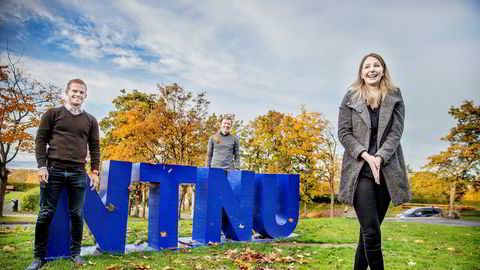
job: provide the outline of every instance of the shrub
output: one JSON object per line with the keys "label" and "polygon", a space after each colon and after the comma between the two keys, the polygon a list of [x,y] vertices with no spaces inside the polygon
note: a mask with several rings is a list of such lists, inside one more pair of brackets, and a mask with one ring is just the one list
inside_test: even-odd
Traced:
{"label": "shrub", "polygon": [[33,212],[38,210],[39,209],[40,197],[40,187],[35,187],[37,188],[29,189],[20,199],[20,211],[25,212]]}
{"label": "shrub", "polygon": [[416,203],[435,204],[448,204],[449,202],[448,200],[442,199],[435,199],[430,197],[426,197],[415,195],[414,195],[411,200],[410,203]]}
{"label": "shrub", "polygon": [[39,184],[33,183],[17,183],[15,182],[8,185],[14,185],[14,190],[17,191],[26,191],[28,190],[39,186]]}

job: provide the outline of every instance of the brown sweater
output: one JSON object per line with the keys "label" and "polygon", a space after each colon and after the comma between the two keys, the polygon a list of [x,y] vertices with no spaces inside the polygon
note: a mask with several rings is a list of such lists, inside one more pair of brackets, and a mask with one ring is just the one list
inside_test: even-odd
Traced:
{"label": "brown sweater", "polygon": [[90,153],[91,165],[91,170],[98,170],[100,161],[99,126],[97,120],[91,115],[84,111],[78,115],[74,115],[63,106],[59,107],[53,108],[44,113],[41,119],[35,142],[35,152],[38,168],[49,166],[59,167],[63,169],[84,168],[86,163],[87,151],[87,145]]}

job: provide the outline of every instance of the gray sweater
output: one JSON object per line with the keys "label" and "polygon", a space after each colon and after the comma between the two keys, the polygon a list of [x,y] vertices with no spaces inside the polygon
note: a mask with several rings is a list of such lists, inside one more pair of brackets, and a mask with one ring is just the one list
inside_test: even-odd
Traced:
{"label": "gray sweater", "polygon": [[224,136],[217,133],[209,138],[205,167],[213,167],[227,169],[238,169],[240,165],[240,146],[239,139],[235,135],[231,134]]}

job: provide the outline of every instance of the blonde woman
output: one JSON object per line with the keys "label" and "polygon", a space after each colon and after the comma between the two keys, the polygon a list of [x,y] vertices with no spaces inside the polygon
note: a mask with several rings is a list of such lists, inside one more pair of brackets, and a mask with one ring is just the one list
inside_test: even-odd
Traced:
{"label": "blonde woman", "polygon": [[403,132],[405,108],[400,90],[393,85],[388,69],[382,57],[374,52],[363,57],[359,67],[357,78],[345,95],[339,108],[338,131],[339,140],[345,149],[342,166],[339,199],[349,205],[353,205],[360,224],[360,236],[355,256],[354,269],[384,269],[383,257],[381,247],[381,235],[380,226],[388,209],[391,200],[394,205],[403,204],[411,199],[411,194],[408,187],[407,173],[400,141]]}
{"label": "blonde woman", "polygon": [[227,169],[239,169],[240,165],[240,147],[239,138],[232,134],[231,135],[231,131],[233,123],[233,119],[230,117],[223,117],[221,123],[220,130],[209,138],[206,161],[205,167],[213,167]]}

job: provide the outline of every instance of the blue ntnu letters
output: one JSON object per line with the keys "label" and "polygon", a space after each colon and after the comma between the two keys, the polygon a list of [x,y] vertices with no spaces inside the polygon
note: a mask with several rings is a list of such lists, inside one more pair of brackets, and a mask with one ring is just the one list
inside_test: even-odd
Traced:
{"label": "blue ntnu letters", "polygon": [[[135,164],[119,161],[104,161],[99,194],[87,187],[84,209],[84,218],[102,251],[117,253],[124,253],[128,214],[128,187],[132,181],[150,182],[149,195],[148,246],[156,250],[178,246],[178,193],[180,184],[196,184],[195,208],[192,239],[204,244],[220,241],[220,232],[223,231],[226,237],[238,241],[250,241],[252,228],[263,235],[272,238],[286,237],[292,233],[297,225],[299,212],[299,175],[256,174],[250,171],[230,171],[226,174],[223,169],[186,166],[142,163]],[[70,234],[66,192],[63,190],[50,230],[47,257],[51,259],[68,256]]]}
{"label": "blue ntnu letters", "polygon": [[252,235],[252,218],[254,189],[254,173],[249,171],[228,171],[228,177],[223,169],[213,168],[197,168],[196,199],[193,226],[192,239],[205,244],[209,242],[220,242],[220,231],[222,230],[226,237],[238,241],[251,241]]}

